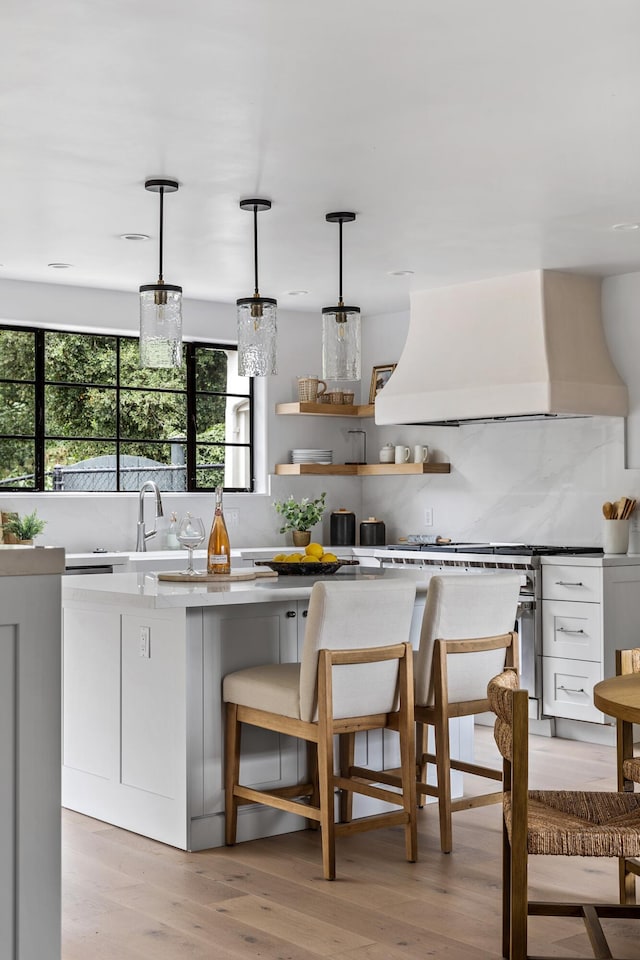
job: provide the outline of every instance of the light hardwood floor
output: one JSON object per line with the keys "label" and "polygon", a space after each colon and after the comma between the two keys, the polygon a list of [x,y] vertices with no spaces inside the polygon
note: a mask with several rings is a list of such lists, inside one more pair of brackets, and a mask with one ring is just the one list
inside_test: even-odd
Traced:
{"label": "light hardwood floor", "polygon": [[[454,851],[449,855],[440,854],[436,804],[430,804],[419,814],[419,863],[405,862],[402,827],[338,839],[336,882],[323,880],[319,837],[312,830],[215,850],[189,854],[68,811],[63,811],[63,960],[306,960],[329,957],[338,960],[496,960],[500,957],[501,825],[499,806],[482,807],[454,814]],[[532,736],[530,746],[530,786],[544,788],[615,789],[615,748]],[[546,857],[531,858],[530,887],[536,899],[612,900],[617,897],[617,861]],[[592,957],[579,920],[538,918],[531,920],[530,952]],[[640,959],[640,924],[604,921],[616,957]],[[490,728],[477,728],[478,758],[487,759],[494,753]]]}

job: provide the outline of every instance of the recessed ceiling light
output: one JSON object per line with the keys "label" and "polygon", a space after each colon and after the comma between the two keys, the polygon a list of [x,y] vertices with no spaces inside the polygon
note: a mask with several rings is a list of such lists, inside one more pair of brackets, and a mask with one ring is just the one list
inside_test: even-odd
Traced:
{"label": "recessed ceiling light", "polygon": [[388,271],[388,275],[393,276],[401,277],[413,275],[415,271],[408,269],[403,270]]}
{"label": "recessed ceiling light", "polygon": [[124,240],[137,241],[146,241],[150,240],[150,236],[145,234],[139,233],[127,233],[120,235],[120,239]]}
{"label": "recessed ceiling light", "polygon": [[291,291],[286,291],[286,295],[294,297],[308,295],[309,291],[307,290],[289,290]]}
{"label": "recessed ceiling light", "polygon": [[640,223],[634,222],[623,222],[612,225],[611,229],[615,231],[624,232],[636,231],[636,230],[640,229]]}
{"label": "recessed ceiling light", "polygon": [[73,265],[68,263],[60,262],[54,262],[46,264],[49,267],[55,269],[67,269],[72,267]]}

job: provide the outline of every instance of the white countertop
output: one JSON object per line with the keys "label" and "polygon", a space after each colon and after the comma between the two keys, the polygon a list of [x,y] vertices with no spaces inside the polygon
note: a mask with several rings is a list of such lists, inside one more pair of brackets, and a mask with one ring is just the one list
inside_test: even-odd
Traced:
{"label": "white countertop", "polygon": [[0,544],[0,576],[34,576],[64,573],[65,565],[65,552],[63,547],[43,547]]}
{"label": "white countertop", "polygon": [[[63,580],[62,593],[63,604],[86,603],[114,606],[124,605],[155,609],[201,607],[307,599],[317,577],[287,576],[228,582],[180,582],[160,581],[156,574],[117,573],[91,577],[67,575]],[[386,579],[409,578],[416,583],[417,592],[426,592],[427,582],[423,571],[368,569],[340,573],[320,579]]]}
{"label": "white countertop", "polygon": [[609,566],[631,566],[640,564],[640,554],[607,554],[598,556],[577,555],[571,556],[566,555],[562,556],[545,556],[540,559],[543,566],[555,566],[559,565],[568,566],[596,567]]}

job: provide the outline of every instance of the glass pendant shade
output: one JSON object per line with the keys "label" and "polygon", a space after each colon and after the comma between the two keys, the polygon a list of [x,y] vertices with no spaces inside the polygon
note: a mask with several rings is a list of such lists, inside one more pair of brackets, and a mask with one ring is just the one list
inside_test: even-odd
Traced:
{"label": "glass pendant shade", "polygon": [[361,376],[361,322],[359,307],[339,306],[324,308],[322,312],[322,367],[324,379],[339,380],[359,380]]}
{"label": "glass pendant shade", "polygon": [[360,308],[356,306],[344,306],[342,291],[343,267],[343,250],[342,233],[343,223],[355,221],[357,215],[352,212],[338,212],[325,215],[327,222],[339,223],[339,296],[337,305],[323,308],[322,313],[322,379],[355,381],[361,379],[361,329]]}
{"label": "glass pendant shade", "polygon": [[140,366],[144,368],[163,368],[180,367],[182,363],[182,287],[164,283],[163,274],[164,194],[178,191],[178,181],[161,179],[153,179],[145,181],[145,189],[159,194],[159,258],[158,279],[156,283],[143,285],[139,288],[140,302],[140,333],[139,342]]}
{"label": "glass pendant shade", "polygon": [[259,377],[277,374],[277,300],[251,297],[237,300],[238,362],[238,370],[239,376]]}
{"label": "glass pendant shade", "polygon": [[139,346],[141,367],[156,368],[164,368],[179,367],[182,362],[182,290],[180,286],[151,284],[140,287],[140,337]]}
{"label": "glass pendant shade", "polygon": [[271,201],[262,199],[240,200],[240,209],[253,212],[254,244],[254,296],[237,299],[238,374],[245,377],[261,377],[277,374],[277,300],[260,296],[258,285],[258,260],[257,213],[271,208]]}

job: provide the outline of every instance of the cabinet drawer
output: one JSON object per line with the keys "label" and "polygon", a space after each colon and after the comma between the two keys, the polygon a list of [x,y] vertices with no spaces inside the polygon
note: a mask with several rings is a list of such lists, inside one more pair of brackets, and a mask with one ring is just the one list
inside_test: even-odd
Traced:
{"label": "cabinet drawer", "polygon": [[602,679],[602,669],[599,663],[543,656],[543,712],[548,715],[577,720],[604,723],[604,716],[595,706],[593,700],[593,686]]}
{"label": "cabinet drawer", "polygon": [[600,623],[601,606],[597,604],[552,600],[544,600],[542,604],[542,643],[543,655],[571,659],[601,661],[603,656],[601,622]]}
{"label": "cabinet drawer", "polygon": [[543,566],[542,573],[542,590],[543,599],[556,600],[584,601],[599,603],[602,598],[602,570],[598,567],[575,566],[568,564],[566,565],[551,565]]}

